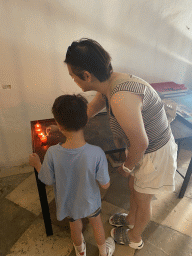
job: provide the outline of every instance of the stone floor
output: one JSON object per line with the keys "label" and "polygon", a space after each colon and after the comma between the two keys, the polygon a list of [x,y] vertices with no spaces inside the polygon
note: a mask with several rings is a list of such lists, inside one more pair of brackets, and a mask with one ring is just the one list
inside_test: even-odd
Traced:
{"label": "stone floor", "polygon": [[[22,255],[31,256],[39,255],[44,256],[75,256],[75,254],[70,236],[69,226],[67,220],[57,221],[54,196],[52,186],[46,186],[53,229],[53,236],[47,237],[45,231],[33,168],[27,165],[18,167],[0,169],[0,232],[0,256],[18,256]],[[162,194],[154,196],[153,201],[153,211],[152,218],[145,230],[143,234],[143,238],[145,245],[142,250],[135,250],[127,246],[116,245],[115,256],[130,256],[134,255],[139,256],[168,256],[188,256],[192,255],[192,178],[189,184],[185,195],[182,199],[178,199],[178,195],[183,181],[182,177],[176,172],[176,190],[172,193]],[[101,190],[102,198],[102,218],[104,225],[106,236],[110,235],[111,227],[108,222],[109,217],[116,212],[125,212],[129,210],[129,192],[127,184],[128,180],[120,176],[109,162],[109,171],[111,179],[111,186],[107,191]],[[178,169],[184,176],[192,154],[192,141],[188,140],[182,142],[181,148],[178,160]],[[87,245],[87,256],[98,256],[98,250],[93,235],[90,224],[85,222],[84,235]]]}

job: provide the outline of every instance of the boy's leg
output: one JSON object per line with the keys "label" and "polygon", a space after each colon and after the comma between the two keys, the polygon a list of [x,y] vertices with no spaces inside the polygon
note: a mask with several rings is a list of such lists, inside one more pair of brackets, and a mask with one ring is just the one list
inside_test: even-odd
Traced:
{"label": "boy's leg", "polygon": [[75,245],[78,246],[82,245],[83,241],[82,236],[82,229],[83,227],[81,219],[80,219],[78,220],[77,220],[73,222],[68,222],[70,223],[71,235],[72,240]]}
{"label": "boy's leg", "polygon": [[98,216],[89,218],[89,220],[93,228],[94,235],[97,245],[103,245],[105,242],[105,234],[103,225],[100,214]]}
{"label": "boy's leg", "polygon": [[98,216],[89,218],[89,220],[93,228],[94,234],[95,239],[99,249],[100,255],[101,256],[108,256],[112,255],[115,249],[115,243],[113,239],[111,238],[107,238],[107,240],[105,240],[105,234],[103,225],[100,214]]}

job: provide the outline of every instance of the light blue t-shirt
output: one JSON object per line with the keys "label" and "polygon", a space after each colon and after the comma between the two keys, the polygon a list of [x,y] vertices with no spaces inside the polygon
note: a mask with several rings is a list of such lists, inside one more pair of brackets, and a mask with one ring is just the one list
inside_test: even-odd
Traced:
{"label": "light blue t-shirt", "polygon": [[107,184],[110,180],[108,170],[108,163],[104,152],[100,147],[88,144],[88,143],[81,147],[73,149],[68,149],[61,147],[62,143],[50,147],[47,151],[40,171],[37,177],[45,184],[54,186],[55,199],[57,214],[57,220],[61,221],[68,216],[76,220],[82,218],[86,217],[95,212],[101,205],[101,199],[99,187],[97,181],[102,185]]}

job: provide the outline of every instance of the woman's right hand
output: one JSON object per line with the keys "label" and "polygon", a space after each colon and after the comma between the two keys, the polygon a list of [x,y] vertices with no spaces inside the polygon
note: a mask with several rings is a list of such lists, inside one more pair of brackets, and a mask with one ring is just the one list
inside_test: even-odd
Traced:
{"label": "woman's right hand", "polygon": [[49,135],[51,133],[58,132],[59,130],[58,126],[56,125],[50,125],[50,126],[46,128],[46,134]]}
{"label": "woman's right hand", "polygon": [[126,178],[129,177],[130,173],[124,171],[121,165],[117,170],[119,174]]}

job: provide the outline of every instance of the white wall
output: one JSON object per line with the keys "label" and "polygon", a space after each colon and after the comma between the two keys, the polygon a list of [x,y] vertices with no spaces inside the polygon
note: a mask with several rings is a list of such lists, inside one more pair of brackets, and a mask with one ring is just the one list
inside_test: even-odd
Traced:
{"label": "white wall", "polygon": [[[130,72],[150,82],[173,81],[177,83],[184,83],[192,89],[191,75],[192,71],[192,2],[188,0],[158,0],[154,1],[144,0],[109,0],[100,1],[90,0],[1,0],[0,5],[0,37],[1,41],[0,50],[1,54],[0,67],[0,166],[12,166],[26,163],[32,147],[31,142],[30,121],[40,119],[52,118],[51,108],[55,98],[64,93],[77,93],[82,92],[71,79],[63,62],[67,48],[73,40],[88,37],[96,40],[112,55],[112,64],[115,71]],[[10,85],[11,89],[2,89],[2,85]],[[90,95],[94,95],[94,92],[90,92],[87,97],[90,101]]]}

